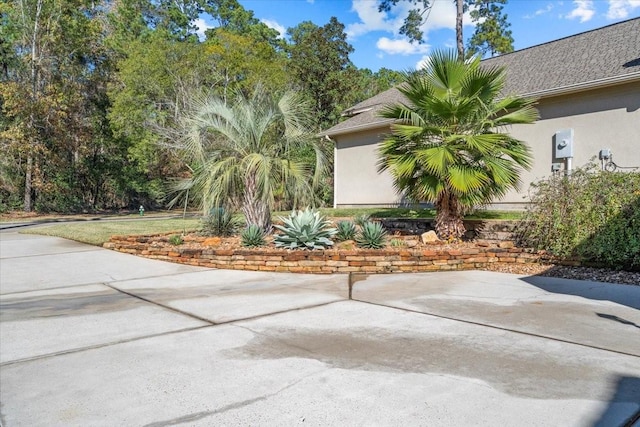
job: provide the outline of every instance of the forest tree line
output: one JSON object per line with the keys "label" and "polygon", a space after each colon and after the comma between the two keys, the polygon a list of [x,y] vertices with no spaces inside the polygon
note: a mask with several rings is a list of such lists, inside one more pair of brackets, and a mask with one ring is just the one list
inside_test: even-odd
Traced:
{"label": "forest tree line", "polygon": [[[342,110],[401,82],[402,73],[384,68],[376,72],[356,67],[348,57],[354,48],[348,43],[344,25],[334,18],[322,26],[306,21],[288,29],[286,37],[261,22],[235,0],[15,0],[0,3],[0,197],[0,211],[10,210],[71,212],[144,207],[155,208],[165,205],[167,179],[189,175],[186,163],[170,148],[172,129],[178,129],[176,121],[194,98],[205,95],[229,99],[239,93],[249,97],[258,88],[275,96],[291,89],[300,92],[312,106],[315,132],[338,123]],[[210,15],[218,26],[207,30],[205,39],[200,40],[193,23],[203,13]],[[326,204],[332,202],[331,178],[329,174],[317,197]],[[312,153],[301,151],[297,155],[313,164]],[[322,142],[330,158],[333,147],[326,141]]]}

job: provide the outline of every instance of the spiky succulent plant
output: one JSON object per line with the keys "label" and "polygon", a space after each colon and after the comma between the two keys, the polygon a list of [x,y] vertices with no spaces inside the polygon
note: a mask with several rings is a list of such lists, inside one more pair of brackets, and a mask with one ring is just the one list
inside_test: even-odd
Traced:
{"label": "spiky succulent plant", "polygon": [[384,247],[387,233],[381,223],[368,221],[362,224],[360,232],[357,235],[355,240],[358,246],[362,248],[375,249],[379,249]]}
{"label": "spiky succulent plant", "polygon": [[335,236],[337,240],[341,241],[352,240],[354,239],[357,232],[356,225],[351,221],[339,221],[336,225],[337,231]]}
{"label": "spiky succulent plant", "polygon": [[292,249],[325,249],[334,245],[331,239],[336,233],[336,229],[330,227],[330,222],[318,212],[308,208],[303,211],[302,210],[292,211],[288,217],[278,217],[284,224],[273,226],[282,232],[274,235],[274,242],[276,247],[280,247]]}
{"label": "spiky succulent plant", "polygon": [[241,242],[242,246],[247,247],[255,247],[264,246],[266,243],[265,238],[266,234],[262,228],[256,224],[251,224],[241,232]]}

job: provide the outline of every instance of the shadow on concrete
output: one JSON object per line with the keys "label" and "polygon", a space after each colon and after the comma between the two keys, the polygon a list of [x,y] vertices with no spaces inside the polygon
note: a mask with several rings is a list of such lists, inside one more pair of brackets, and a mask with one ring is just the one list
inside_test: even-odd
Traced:
{"label": "shadow on concrete", "polygon": [[[525,282],[544,290],[548,292],[578,296],[589,299],[609,301],[636,309],[640,311],[640,286],[627,285],[607,284],[597,282],[579,281],[554,277],[538,276],[530,276],[520,279]],[[609,316],[605,313],[600,313],[600,317]]]}
{"label": "shadow on concrete", "polygon": [[640,378],[627,376],[622,376],[615,378],[615,389],[609,401],[608,405],[599,417],[592,425],[594,427],[609,427],[613,426],[628,427],[636,426],[640,421]]}

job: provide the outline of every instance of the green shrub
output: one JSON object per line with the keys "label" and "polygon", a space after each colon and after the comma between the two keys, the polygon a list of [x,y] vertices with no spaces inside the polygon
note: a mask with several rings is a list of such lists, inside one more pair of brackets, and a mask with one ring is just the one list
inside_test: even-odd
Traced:
{"label": "green shrub", "polygon": [[334,245],[330,238],[336,233],[336,229],[330,227],[330,222],[317,211],[313,211],[308,208],[304,210],[293,211],[287,218],[278,217],[285,225],[273,225],[283,233],[274,235],[275,246],[293,249],[324,249]]}
{"label": "green shrub", "polygon": [[337,224],[337,231],[335,236],[337,240],[341,241],[352,240],[354,239],[357,232],[356,226],[353,222],[349,221],[339,221]]}
{"label": "green shrub", "polygon": [[266,234],[262,228],[256,224],[251,224],[241,232],[241,242],[242,246],[247,247],[257,247],[264,246],[266,243],[265,238]]}
{"label": "green shrub", "polygon": [[233,217],[232,213],[221,207],[211,209],[209,215],[203,218],[202,234],[213,236],[230,236],[236,233],[239,225],[237,220]]}
{"label": "green shrub", "polygon": [[180,245],[184,243],[182,236],[176,234],[169,237],[168,242],[172,245],[176,246]]}
{"label": "green shrub", "polygon": [[362,225],[360,230],[355,239],[358,246],[362,248],[377,249],[383,248],[385,245],[385,241],[387,233],[381,223],[368,221]]}
{"label": "green shrub", "polygon": [[532,204],[525,214],[517,230],[517,235],[521,245],[548,250],[554,254],[563,257],[579,256],[586,261],[604,265],[609,267],[636,269],[640,268],[640,173],[601,172],[593,165],[574,171],[570,177],[556,176],[539,182],[533,185]]}

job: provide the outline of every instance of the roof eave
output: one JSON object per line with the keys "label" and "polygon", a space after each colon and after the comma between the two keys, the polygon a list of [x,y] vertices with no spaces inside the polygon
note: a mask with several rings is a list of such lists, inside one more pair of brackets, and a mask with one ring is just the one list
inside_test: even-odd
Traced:
{"label": "roof eave", "polygon": [[329,130],[322,133],[321,136],[326,136],[331,137],[351,133],[355,132],[376,129],[386,127],[395,121],[392,119],[386,119],[379,121],[345,128],[334,131]]}
{"label": "roof eave", "polygon": [[633,72],[633,73],[600,79],[559,87],[522,94],[523,97],[530,97],[543,98],[579,92],[586,90],[602,88],[640,80],[640,72]]}

